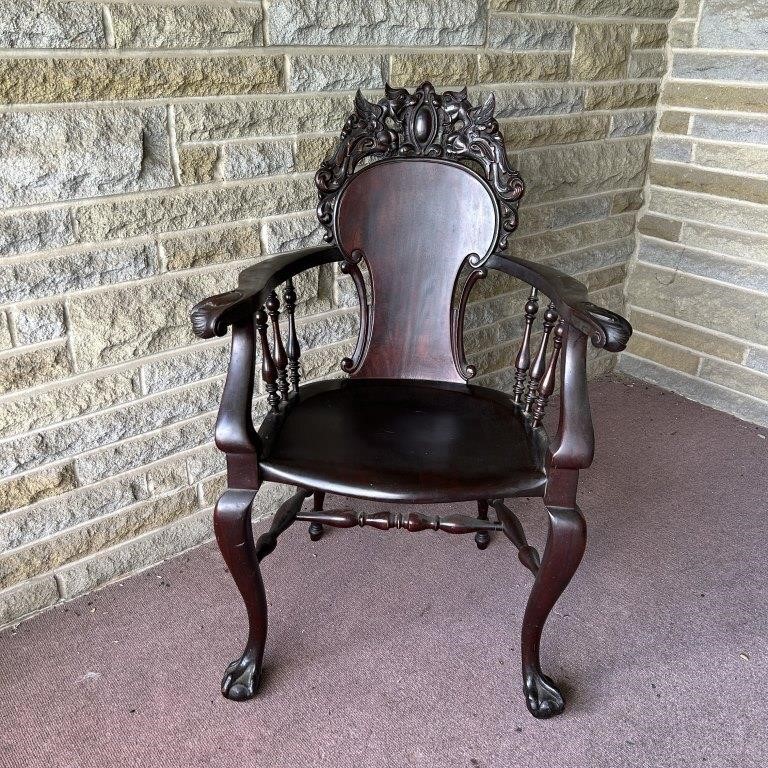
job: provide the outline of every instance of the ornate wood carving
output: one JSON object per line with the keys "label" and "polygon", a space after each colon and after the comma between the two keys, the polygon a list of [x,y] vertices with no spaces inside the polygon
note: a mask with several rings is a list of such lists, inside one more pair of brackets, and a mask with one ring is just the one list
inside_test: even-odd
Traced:
{"label": "ornate wood carving", "polygon": [[[452,315],[452,345],[456,367],[461,376],[466,380],[473,378],[477,373],[475,365],[468,365],[466,360],[464,342],[464,331],[466,308],[471,290],[478,281],[486,278],[488,273],[485,268],[477,268],[468,275],[462,290],[459,302]],[[468,260],[471,264],[473,257],[477,260],[477,254],[469,254]]]}
{"label": "ornate wood carving", "polygon": [[517,227],[517,208],[524,191],[523,181],[509,163],[502,136],[494,118],[495,98],[492,93],[482,105],[475,107],[468,101],[466,88],[458,92],[448,91],[438,96],[430,82],[425,82],[411,94],[406,89],[385,87],[385,96],[375,104],[367,101],[359,90],[355,99],[355,111],[347,120],[336,148],[322,164],[315,177],[319,198],[317,213],[319,221],[326,231],[325,241],[333,242],[334,207],[339,191],[365,158],[420,157],[472,162],[480,167],[499,205],[501,226],[493,252],[505,251],[509,235]]}
{"label": "ornate wood carving", "polygon": [[356,346],[351,358],[346,357],[341,360],[341,369],[347,373],[354,373],[359,367],[364,358],[369,339],[370,325],[370,309],[365,282],[359,263],[364,257],[361,251],[357,250],[352,253],[354,260],[342,262],[340,269],[344,273],[349,275],[353,280],[358,298],[360,317],[360,324]]}
{"label": "ornate wood carving", "polygon": [[289,279],[286,284],[284,289],[283,296],[285,304],[285,309],[288,315],[288,332],[286,354],[287,358],[288,378],[291,389],[294,393],[298,392],[298,388],[300,376],[299,365],[301,352],[296,330],[295,319],[296,292],[294,287],[293,280]]}
{"label": "ornate wood carving", "polygon": [[521,346],[515,361],[515,383],[513,389],[513,399],[515,403],[520,404],[525,392],[527,375],[531,360],[531,338],[532,328],[538,309],[538,290],[533,287],[524,308],[525,316],[525,326]]}

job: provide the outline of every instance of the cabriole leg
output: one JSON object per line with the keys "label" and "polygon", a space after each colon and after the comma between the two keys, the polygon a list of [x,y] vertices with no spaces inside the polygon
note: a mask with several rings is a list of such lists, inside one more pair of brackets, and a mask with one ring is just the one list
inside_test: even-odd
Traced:
{"label": "cabriole leg", "polygon": [[[312,522],[309,526],[308,530],[310,538],[313,542],[319,541],[325,531],[322,523]],[[325,496],[325,492],[319,491],[314,491],[314,497],[313,512],[319,512],[323,510]]]}
{"label": "cabriole leg", "polygon": [[541,671],[539,653],[542,630],[550,612],[574,574],[582,558],[586,542],[586,523],[578,507],[570,508],[548,506],[549,518],[549,534],[543,557],[525,612],[522,631],[522,670],[527,707],[533,716],[539,718],[548,718],[558,714],[564,709],[564,699],[554,682]]}
{"label": "cabriole leg", "polygon": [[264,649],[267,631],[267,607],[266,596],[254,545],[251,517],[252,503],[256,492],[252,490],[227,490],[218,501],[214,514],[214,528],[220,550],[246,606],[249,625],[248,640],[243,654],[227,667],[222,683],[222,694],[231,700],[242,701],[254,696],[259,684]]}
{"label": "cabriole leg", "polygon": [[[483,550],[488,547],[491,539],[490,532],[486,531],[479,531],[475,534],[474,539],[478,549]],[[478,510],[478,519],[483,520],[488,520],[488,511],[489,505],[487,500],[480,500],[477,502]]]}

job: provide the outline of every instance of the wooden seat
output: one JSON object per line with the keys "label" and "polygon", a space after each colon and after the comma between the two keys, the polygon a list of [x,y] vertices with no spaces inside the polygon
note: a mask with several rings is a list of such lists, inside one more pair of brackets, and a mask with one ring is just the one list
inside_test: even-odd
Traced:
{"label": "wooden seat", "polygon": [[[623,317],[590,303],[585,285],[545,265],[507,255],[508,241],[515,229],[524,183],[509,162],[494,114],[493,95],[478,107],[470,104],[465,90],[438,95],[428,82],[412,92],[387,87],[383,99],[371,104],[359,92],[337,143],[316,174],[318,219],[328,245],[269,257],[241,272],[236,288],[198,303],[191,313],[193,329],[202,339],[232,333],[231,357],[215,431],[216,443],[227,460],[227,488],[215,507],[214,524],[218,544],[247,609],[249,635],[243,652],[225,671],[221,692],[239,702],[257,694],[267,633],[267,603],[259,562],[275,548],[279,535],[296,521],[308,522],[312,541],[321,539],[325,526],[473,533],[479,550],[488,546],[492,531],[501,531],[516,549],[519,561],[536,576],[523,619],[520,643],[525,701],[535,718],[551,717],[564,709],[563,695],[541,668],[538,649],[547,617],[579,565],[586,541],[586,523],[576,501],[579,473],[593,462],[594,442],[586,378],[587,343],[615,353],[625,347],[632,329]],[[295,275],[321,265],[335,265],[352,280],[358,296],[360,325],[354,353],[338,362],[347,379],[300,384],[302,369],[297,329]],[[528,284],[530,291],[522,308],[523,329],[517,355],[508,362],[515,381],[507,394],[468,384],[477,372],[464,353],[464,319],[471,292],[493,269]],[[325,493],[399,503],[477,501],[477,515],[324,510]],[[549,522],[547,545],[542,557],[528,542],[523,527],[505,498],[542,495]],[[296,492],[276,511],[268,531],[254,541],[251,519],[254,498],[265,480],[293,485]],[[258,431],[251,420],[258,346],[268,412]],[[551,437],[543,427],[543,414],[560,378],[558,429]]]}
{"label": "wooden seat", "polygon": [[271,443],[265,441],[265,454],[261,464],[265,479],[344,495],[381,501],[416,503],[462,501],[543,493],[545,481],[543,448],[530,438],[530,423],[507,396],[483,387],[416,381],[352,379],[317,382],[302,386],[296,406],[290,410]]}

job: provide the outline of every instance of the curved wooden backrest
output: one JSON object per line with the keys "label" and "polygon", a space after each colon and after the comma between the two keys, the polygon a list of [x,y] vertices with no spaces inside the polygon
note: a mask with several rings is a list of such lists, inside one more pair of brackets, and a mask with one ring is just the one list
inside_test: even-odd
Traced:
{"label": "curved wooden backrest", "polygon": [[[314,178],[319,192],[318,219],[326,231],[326,240],[337,244],[345,257],[342,267],[355,281],[361,307],[361,329],[354,357],[342,360],[342,369],[355,376],[465,381],[475,372],[463,359],[463,318],[468,294],[477,279],[485,275],[482,265],[492,254],[503,251],[517,223],[517,207],[524,188],[520,177],[510,166],[494,114],[494,95],[476,108],[468,101],[466,90],[438,95],[428,82],[414,91],[386,88],[385,97],[373,105],[358,92],[354,112],[346,122],[337,147],[323,163]],[[473,268],[460,292],[457,307],[452,307],[457,278],[464,263]],[[370,303],[360,265],[363,260],[368,267],[373,294]]]}
{"label": "curved wooden backrest", "polygon": [[454,381],[464,381],[456,366],[451,313],[455,282],[462,265],[468,258],[479,264],[487,258],[497,241],[499,214],[492,192],[475,173],[457,164],[428,159],[414,160],[393,159],[369,166],[353,177],[341,194],[336,207],[335,234],[338,244],[349,261],[366,260],[373,294],[368,334],[360,359],[353,372],[356,377],[411,378]]}

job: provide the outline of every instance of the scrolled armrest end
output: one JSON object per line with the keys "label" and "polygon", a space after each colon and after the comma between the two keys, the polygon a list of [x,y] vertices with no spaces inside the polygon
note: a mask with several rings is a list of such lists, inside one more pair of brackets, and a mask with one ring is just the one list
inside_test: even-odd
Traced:
{"label": "scrolled armrest end", "polygon": [[624,318],[618,314],[589,302],[584,302],[578,308],[591,318],[593,327],[590,337],[593,345],[611,352],[619,352],[625,349],[633,331],[631,324]]}
{"label": "scrolled armrest end", "polygon": [[225,316],[229,311],[245,298],[244,291],[234,290],[207,298],[195,305],[190,312],[190,320],[194,334],[202,339],[226,335],[228,325]]}

